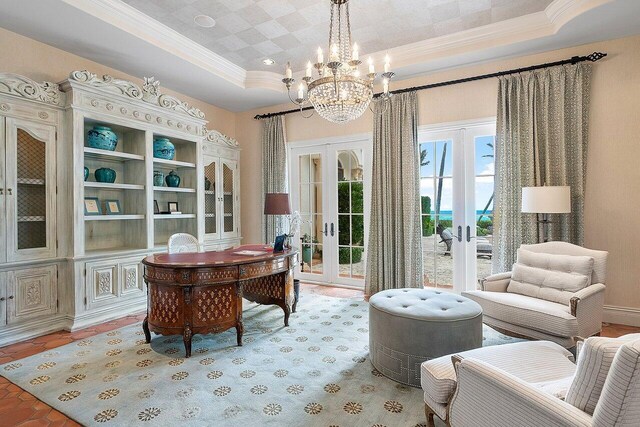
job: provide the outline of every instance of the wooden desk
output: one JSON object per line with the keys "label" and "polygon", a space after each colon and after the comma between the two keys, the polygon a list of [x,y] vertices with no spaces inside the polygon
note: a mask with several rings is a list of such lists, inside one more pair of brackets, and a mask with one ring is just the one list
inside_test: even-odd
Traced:
{"label": "wooden desk", "polygon": [[[142,324],[147,344],[151,341],[151,332],[163,335],[182,335],[187,357],[191,356],[191,338],[195,334],[219,333],[235,326],[237,333],[237,343],[241,347],[244,328],[242,320],[242,297],[257,303],[278,305],[284,310],[284,323],[287,327],[294,299],[293,282],[293,271],[299,253],[295,249],[275,254],[263,245],[246,245],[237,248],[219,252],[187,253],[170,254],[164,253],[149,256],[144,259],[144,278],[147,285],[147,316]],[[252,256],[237,255],[240,250],[266,251],[266,255]]]}

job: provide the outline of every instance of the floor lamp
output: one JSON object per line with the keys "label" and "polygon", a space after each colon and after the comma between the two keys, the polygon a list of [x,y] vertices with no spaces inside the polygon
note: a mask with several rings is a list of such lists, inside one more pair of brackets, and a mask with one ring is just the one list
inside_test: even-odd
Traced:
{"label": "floor lamp", "polygon": [[[264,211],[264,215],[290,215],[291,211],[288,193],[266,193],[265,196]],[[265,220],[265,243],[269,245],[270,241],[268,234],[267,222]],[[276,230],[276,235],[281,234],[282,228]]]}
{"label": "floor lamp", "polygon": [[570,213],[571,209],[570,186],[542,186],[540,187],[522,187],[522,213],[530,213],[541,214],[542,218],[537,221],[542,227],[542,234],[544,243],[548,241],[548,226],[551,222],[549,219],[549,214],[566,213]]}

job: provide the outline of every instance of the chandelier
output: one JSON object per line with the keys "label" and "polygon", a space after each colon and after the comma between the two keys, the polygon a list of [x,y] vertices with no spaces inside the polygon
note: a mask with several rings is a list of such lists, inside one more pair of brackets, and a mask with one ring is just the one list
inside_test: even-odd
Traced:
{"label": "chandelier", "polygon": [[[322,49],[318,47],[317,56],[317,62],[313,65],[310,60],[307,65],[305,75],[302,79],[304,83],[299,83],[296,99],[291,97],[291,88],[295,81],[293,77],[290,62],[287,65],[283,82],[286,86],[291,102],[299,106],[302,113],[305,106],[310,103],[320,116],[333,123],[344,123],[355,119],[361,116],[370,104],[373,96],[373,85],[377,76],[371,56],[368,61],[368,72],[363,78],[358,67],[363,63],[359,58],[359,50],[357,44],[352,44],[348,0],[330,0],[331,6],[331,12],[329,36],[329,54],[328,61],[324,62],[324,55]],[[390,70],[390,60],[387,54],[385,58],[384,71],[382,75],[383,92],[381,96],[386,101],[389,97],[389,81],[395,75]],[[317,78],[312,77],[314,67],[317,73]]]}

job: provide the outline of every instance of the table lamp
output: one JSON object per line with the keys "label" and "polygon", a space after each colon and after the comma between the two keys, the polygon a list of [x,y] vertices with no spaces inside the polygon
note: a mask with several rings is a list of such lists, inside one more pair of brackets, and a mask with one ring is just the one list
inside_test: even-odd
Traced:
{"label": "table lamp", "polygon": [[[287,215],[291,214],[291,211],[288,193],[266,193],[265,196],[264,211],[264,215]],[[269,244],[270,241],[267,228],[265,225],[265,243]],[[281,230],[276,229],[276,234],[281,234]]]}
{"label": "table lamp", "polygon": [[522,204],[521,213],[529,213],[542,214],[542,219],[538,219],[538,223],[542,225],[544,243],[548,241],[548,226],[551,222],[549,219],[549,214],[564,213],[571,213],[571,207],[570,186],[541,186],[539,187],[522,187]]}

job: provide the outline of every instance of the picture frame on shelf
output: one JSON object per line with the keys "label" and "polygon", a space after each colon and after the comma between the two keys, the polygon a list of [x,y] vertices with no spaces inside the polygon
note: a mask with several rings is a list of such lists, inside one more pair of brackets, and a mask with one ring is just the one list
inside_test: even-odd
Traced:
{"label": "picture frame on shelf", "polygon": [[84,202],[84,215],[102,215],[102,213],[99,199],[96,197],[85,197]]}
{"label": "picture frame on shelf", "polygon": [[171,213],[175,212],[179,212],[178,202],[168,202],[168,212]]}
{"label": "picture frame on shelf", "polygon": [[160,211],[159,205],[157,200],[154,200],[154,214],[158,214],[162,213]]}
{"label": "picture frame on shelf", "polygon": [[274,252],[283,252],[284,250],[284,245],[287,235],[285,234],[277,236],[276,236],[273,249]]}
{"label": "picture frame on shelf", "polygon": [[118,215],[122,214],[121,208],[119,200],[115,199],[111,199],[113,200],[105,200],[105,210],[107,215]]}

